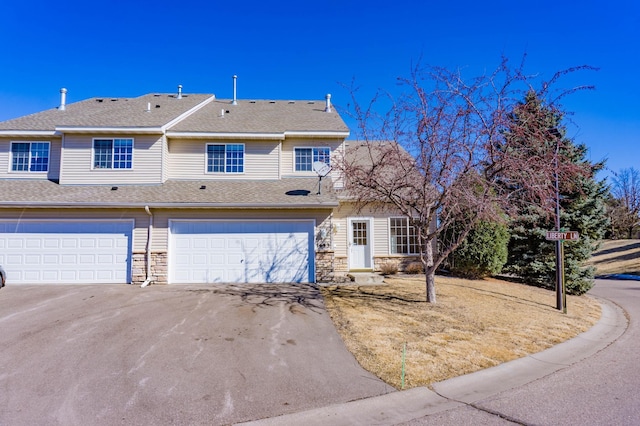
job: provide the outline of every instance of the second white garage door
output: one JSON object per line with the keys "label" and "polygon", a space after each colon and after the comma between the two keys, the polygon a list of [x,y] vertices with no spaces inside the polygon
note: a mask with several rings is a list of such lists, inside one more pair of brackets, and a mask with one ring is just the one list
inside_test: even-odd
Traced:
{"label": "second white garage door", "polygon": [[306,283],[314,281],[313,242],[314,222],[309,220],[293,221],[204,221],[170,220],[169,283]]}

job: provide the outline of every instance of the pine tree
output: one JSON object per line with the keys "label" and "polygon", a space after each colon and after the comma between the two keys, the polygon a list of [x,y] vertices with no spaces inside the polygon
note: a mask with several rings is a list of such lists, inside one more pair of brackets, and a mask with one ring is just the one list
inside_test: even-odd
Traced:
{"label": "pine tree", "polygon": [[[585,261],[589,259],[608,227],[605,204],[606,197],[608,190],[604,181],[595,180],[595,173],[604,167],[604,163],[590,163],[586,157],[587,149],[584,144],[575,144],[565,136],[566,130],[561,124],[563,117],[548,109],[545,120],[529,121],[522,118],[530,115],[521,112],[529,108],[546,110],[544,104],[533,93],[529,93],[520,109],[516,108],[512,117],[511,127],[544,126],[548,132],[557,135],[558,139],[549,143],[557,144],[558,152],[576,165],[589,166],[590,174],[573,179],[569,182],[559,179],[560,207],[561,212],[560,219],[562,229],[576,231],[581,235],[579,241],[564,242],[565,283],[568,294],[583,294],[593,286],[594,268],[585,266]],[[511,236],[508,259],[504,270],[523,278],[526,282],[545,288],[555,289],[555,242],[545,240],[546,230],[555,230],[555,216],[537,205],[520,206],[518,214],[511,222]],[[526,134],[527,132],[509,132],[513,134]]]}

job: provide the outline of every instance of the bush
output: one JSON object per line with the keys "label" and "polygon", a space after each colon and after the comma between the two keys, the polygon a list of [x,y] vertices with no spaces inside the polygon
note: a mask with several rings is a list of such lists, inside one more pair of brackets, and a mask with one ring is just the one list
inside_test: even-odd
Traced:
{"label": "bush", "polygon": [[467,236],[463,242],[453,253],[450,260],[451,272],[455,275],[467,278],[474,279],[482,278],[500,273],[507,260],[508,251],[507,249],[510,236],[506,225],[491,222],[481,221]]}
{"label": "bush", "polygon": [[405,267],[404,272],[407,274],[419,274],[424,273],[424,269],[422,263],[420,262],[414,262],[410,263]]}
{"label": "bush", "polygon": [[397,263],[393,262],[385,262],[380,265],[380,270],[383,275],[393,275],[397,274],[398,270],[398,266]]}

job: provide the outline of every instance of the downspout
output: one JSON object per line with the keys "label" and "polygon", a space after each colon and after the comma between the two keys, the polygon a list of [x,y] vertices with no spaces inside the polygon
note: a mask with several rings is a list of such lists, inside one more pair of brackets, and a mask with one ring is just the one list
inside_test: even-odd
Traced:
{"label": "downspout", "polygon": [[146,247],[146,279],[141,285],[142,289],[143,288],[149,285],[152,279],[151,276],[151,248],[153,225],[153,215],[150,210],[148,204],[144,208],[146,213],[149,215],[149,220],[148,235]]}

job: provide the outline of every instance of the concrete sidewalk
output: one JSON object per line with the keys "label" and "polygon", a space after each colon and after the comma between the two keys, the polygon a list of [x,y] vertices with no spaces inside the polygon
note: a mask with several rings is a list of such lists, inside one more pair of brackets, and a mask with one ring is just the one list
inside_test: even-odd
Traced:
{"label": "concrete sidewalk", "polygon": [[612,302],[599,298],[602,308],[601,318],[591,329],[566,342],[562,343],[542,352],[470,374],[433,384],[431,389],[423,387],[370,398],[282,416],[244,423],[246,425],[302,425],[308,426],[319,425],[396,425],[469,405],[497,394],[526,384],[568,367],[593,355],[607,347],[624,333],[628,326],[628,321],[623,310]]}

